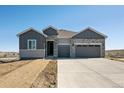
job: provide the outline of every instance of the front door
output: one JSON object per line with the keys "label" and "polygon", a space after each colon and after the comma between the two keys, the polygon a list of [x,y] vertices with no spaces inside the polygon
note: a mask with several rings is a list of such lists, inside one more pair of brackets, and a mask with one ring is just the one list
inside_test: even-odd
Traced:
{"label": "front door", "polygon": [[53,56],[54,52],[53,50],[54,48],[54,42],[52,41],[47,41],[47,56]]}

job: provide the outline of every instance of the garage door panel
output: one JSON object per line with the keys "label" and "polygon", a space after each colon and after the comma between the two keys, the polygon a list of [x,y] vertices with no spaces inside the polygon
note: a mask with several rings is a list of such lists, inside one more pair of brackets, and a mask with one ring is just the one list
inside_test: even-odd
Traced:
{"label": "garage door panel", "polygon": [[76,48],[76,57],[88,58],[93,57],[91,58],[96,57],[100,57],[100,45],[77,45]]}
{"label": "garage door panel", "polygon": [[70,57],[70,45],[58,45],[58,57]]}

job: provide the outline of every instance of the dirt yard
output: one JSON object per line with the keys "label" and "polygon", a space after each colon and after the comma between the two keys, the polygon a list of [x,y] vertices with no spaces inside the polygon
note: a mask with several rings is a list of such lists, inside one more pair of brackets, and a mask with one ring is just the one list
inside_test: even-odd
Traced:
{"label": "dirt yard", "polygon": [[33,87],[31,88],[36,87],[34,88],[41,87],[56,87],[57,77],[56,79],[57,75],[57,65],[55,61],[51,61],[47,60],[48,61],[41,59],[37,59],[39,60],[27,60],[19,61],[8,63],[0,63],[0,87],[7,88],[26,88]]}
{"label": "dirt yard", "polygon": [[0,77],[9,73],[17,69],[18,68],[27,64],[32,61],[30,60],[22,60],[24,61],[19,61],[8,63],[0,63]]}
{"label": "dirt yard", "polygon": [[50,61],[48,65],[46,67],[39,75],[32,85],[31,87],[34,88],[32,87],[37,88],[56,88],[57,86],[57,61]]}

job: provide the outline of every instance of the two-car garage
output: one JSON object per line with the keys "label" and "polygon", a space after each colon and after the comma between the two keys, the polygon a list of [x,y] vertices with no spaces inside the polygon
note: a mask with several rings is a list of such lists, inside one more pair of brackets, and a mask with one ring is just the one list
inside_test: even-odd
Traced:
{"label": "two-car garage", "polygon": [[66,58],[64,57],[69,58],[70,56],[70,51],[75,51],[75,58],[97,58],[101,56],[101,46],[100,45],[96,45],[92,44],[94,45],[75,45],[75,50],[71,50],[70,47],[70,45],[58,45],[58,57],[61,58]]}
{"label": "two-car garage", "polygon": [[100,45],[76,45],[75,48],[75,56],[78,58],[95,58],[100,57]]}

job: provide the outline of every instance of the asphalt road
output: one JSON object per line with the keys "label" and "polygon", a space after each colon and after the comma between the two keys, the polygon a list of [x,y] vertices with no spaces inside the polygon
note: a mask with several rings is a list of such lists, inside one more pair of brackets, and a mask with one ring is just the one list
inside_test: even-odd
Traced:
{"label": "asphalt road", "polygon": [[114,88],[118,88],[124,87],[124,64],[123,62],[119,62],[102,58],[92,58],[88,59],[59,59],[58,62],[58,87],[61,88]]}

